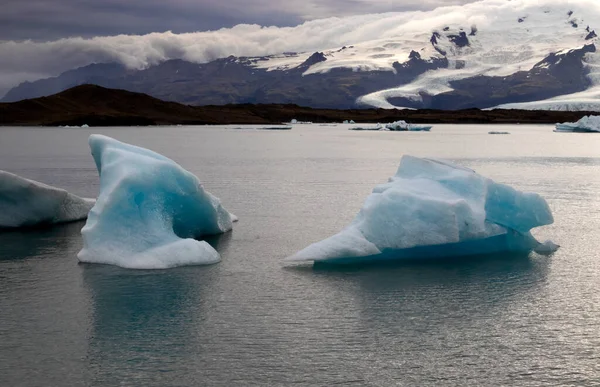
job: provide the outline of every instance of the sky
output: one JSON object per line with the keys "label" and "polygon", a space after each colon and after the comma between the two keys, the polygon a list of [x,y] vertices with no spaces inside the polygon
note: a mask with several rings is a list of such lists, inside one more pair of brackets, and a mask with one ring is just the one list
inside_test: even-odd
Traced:
{"label": "sky", "polygon": [[47,41],[70,37],[80,37],[109,36],[121,34],[147,34],[153,32],[171,31],[175,33],[205,31],[231,27],[238,24],[258,24],[264,26],[292,26],[300,24],[305,21],[329,17],[416,10],[429,10],[441,6],[465,4],[474,0],[269,0],[67,0],[0,0],[0,40],[26,40]]}
{"label": "sky", "polygon": [[254,56],[278,54],[286,51],[309,52],[338,48],[401,33],[404,27],[427,33],[443,25],[459,22],[468,27],[474,24],[480,26],[496,17],[493,10],[505,8],[524,10],[549,5],[564,7],[576,6],[583,15],[588,9],[598,7],[599,0],[299,0],[24,0],[0,0],[0,97],[18,83],[56,76],[68,70],[94,63],[119,63],[131,69],[143,69],[170,59],[181,59],[197,63],[202,63],[231,55],[242,56]]}

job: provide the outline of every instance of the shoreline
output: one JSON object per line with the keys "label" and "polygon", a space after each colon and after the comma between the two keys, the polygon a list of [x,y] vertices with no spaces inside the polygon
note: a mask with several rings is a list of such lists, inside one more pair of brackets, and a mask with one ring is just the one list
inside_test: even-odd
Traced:
{"label": "shoreline", "polygon": [[115,89],[109,89],[93,85],[81,85],[51,96],[32,99],[9,103],[0,103],[0,126],[35,126],[46,127],[90,125],[94,127],[178,125],[279,125],[295,120],[317,124],[341,123],[346,120],[353,120],[356,124],[375,123],[389,123],[399,120],[417,124],[553,124],[565,122],[574,122],[587,115],[600,115],[600,112],[586,111],[560,111],[503,109],[483,110],[476,108],[461,110],[443,110],[423,109],[419,110],[379,109],[332,109],[304,107],[292,104],[248,104],[193,106],[161,100],[144,94]]}

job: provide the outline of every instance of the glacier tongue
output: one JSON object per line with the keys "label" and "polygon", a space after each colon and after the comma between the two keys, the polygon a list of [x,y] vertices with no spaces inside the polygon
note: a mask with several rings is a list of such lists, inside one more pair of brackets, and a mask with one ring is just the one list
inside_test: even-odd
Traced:
{"label": "glacier tongue", "polygon": [[127,144],[102,135],[90,135],[89,143],[100,177],[100,194],[82,231],[84,246],[78,255],[79,261],[118,265],[125,268],[146,269],[161,269],[184,265],[210,264],[220,261],[219,254],[206,242],[193,239],[206,235],[218,234],[231,230],[235,217],[224,209],[216,197],[204,190],[197,177],[166,157],[147,149]]}
{"label": "glacier tongue", "polygon": [[536,193],[523,193],[503,184],[499,184],[468,169],[439,160],[403,156],[400,166],[395,176],[387,183],[376,186],[351,224],[339,233],[329,238],[311,245],[286,260],[309,260],[345,263],[363,261],[356,257],[366,257],[366,261],[381,259],[432,258],[495,253],[509,251],[528,252],[538,248],[544,254],[559,247],[547,242],[542,245],[530,234],[531,228],[553,223],[553,217],[545,200]]}
{"label": "glacier tongue", "polygon": [[0,228],[16,228],[63,223],[85,219],[89,211],[94,204],[95,200],[81,198],[62,189],[24,178],[8,172],[0,170]]}

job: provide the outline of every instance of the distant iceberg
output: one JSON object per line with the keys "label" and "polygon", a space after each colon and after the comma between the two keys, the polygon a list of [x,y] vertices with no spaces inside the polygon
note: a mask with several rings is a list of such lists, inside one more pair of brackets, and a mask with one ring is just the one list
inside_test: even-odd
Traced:
{"label": "distant iceberg", "polygon": [[241,127],[236,127],[233,129],[242,130],[291,130],[293,126],[285,125],[283,126],[273,126],[255,127],[251,126]]}
{"label": "distant iceberg", "polygon": [[24,178],[8,172],[0,170],[0,228],[15,228],[48,225],[70,222],[85,219],[96,200],[81,198],[62,189]]}
{"label": "distant iceberg", "polygon": [[386,128],[381,125],[381,124],[378,123],[374,126],[358,126],[349,128],[348,130],[357,131],[383,131],[387,130]]}
{"label": "distant iceberg", "polygon": [[378,123],[374,126],[362,126],[352,127],[348,130],[363,131],[429,131],[433,127],[430,125],[426,125],[410,124],[405,121],[402,120],[387,124],[384,126]]}
{"label": "distant iceberg", "polygon": [[312,122],[310,121],[298,121],[298,120],[294,118],[295,119],[293,119],[288,123],[291,124],[312,124]]}
{"label": "distant iceberg", "polygon": [[488,132],[488,134],[499,135],[506,134],[510,134],[510,132],[502,131],[492,131]]}
{"label": "distant iceberg", "polygon": [[184,265],[210,264],[220,261],[220,255],[206,242],[193,239],[206,235],[218,234],[231,230],[235,217],[224,209],[217,198],[204,190],[197,177],[166,157],[149,150],[124,143],[103,135],[91,135],[89,139],[90,148],[100,176],[100,194],[82,231],[84,246],[78,255],[79,261],[118,265],[125,268],[146,269],[161,269]]}
{"label": "distant iceberg", "polygon": [[578,121],[574,123],[562,123],[556,124],[555,128],[555,132],[570,132],[587,133],[591,133],[600,132],[600,116],[585,116]]}
{"label": "distant iceberg", "polygon": [[523,193],[505,185],[496,183],[470,170],[444,161],[404,156],[396,175],[387,183],[376,186],[351,224],[338,234],[309,246],[287,259],[291,261],[310,261],[340,264],[370,262],[384,260],[443,258],[505,252],[528,252],[534,250],[541,254],[549,254],[559,247],[551,242],[540,243],[529,233],[532,228],[553,223],[553,217],[545,200],[536,193]]}
{"label": "distant iceberg", "polygon": [[429,131],[433,127],[430,125],[426,125],[410,124],[403,120],[399,120],[392,123],[386,124],[384,127],[391,131]]}
{"label": "distant iceberg", "polygon": [[344,119],[343,124],[355,124],[355,121],[351,120],[345,120]]}

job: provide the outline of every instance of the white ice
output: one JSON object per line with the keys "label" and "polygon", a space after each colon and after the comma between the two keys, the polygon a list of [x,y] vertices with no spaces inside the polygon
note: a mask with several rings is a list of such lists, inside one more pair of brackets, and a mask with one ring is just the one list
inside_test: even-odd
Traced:
{"label": "white ice", "polygon": [[378,122],[376,125],[372,126],[358,126],[349,128],[349,130],[358,131],[384,131],[389,130],[380,124]]}
{"label": "white ice", "polygon": [[149,150],[124,143],[103,135],[91,135],[88,142],[100,176],[100,194],[82,231],[84,246],[78,255],[79,261],[109,264],[136,269],[162,269],[184,265],[210,264],[220,261],[220,256],[207,242],[194,239],[206,235],[218,234],[231,230],[235,217],[224,209],[216,197],[205,191],[197,177],[166,157]]}
{"label": "white ice", "polygon": [[403,120],[399,120],[385,125],[385,128],[391,131],[429,131],[433,126],[429,125],[410,124]]}
{"label": "white ice", "polygon": [[556,131],[561,132],[600,132],[600,116],[585,116],[578,121],[573,123],[564,123],[556,124]]}
{"label": "white ice", "polygon": [[0,170],[0,228],[14,228],[47,225],[68,222],[85,219],[94,204],[94,199],[81,198],[62,189],[24,178],[8,172]]}
{"label": "white ice", "polygon": [[387,183],[376,186],[351,224],[338,234],[309,246],[287,259],[291,261],[325,261],[333,263],[359,262],[384,259],[442,258],[456,256],[486,254],[510,251],[527,252],[535,250],[546,255],[558,247],[548,242],[541,245],[531,234],[530,230],[535,227],[553,223],[553,217],[545,200],[537,194],[520,192],[506,185],[497,183],[470,170],[443,161],[404,156],[396,175]]}

